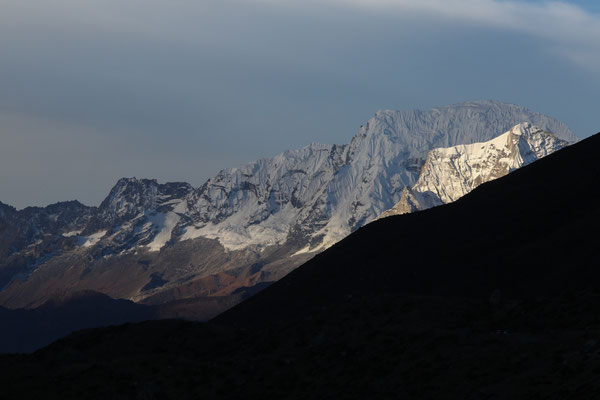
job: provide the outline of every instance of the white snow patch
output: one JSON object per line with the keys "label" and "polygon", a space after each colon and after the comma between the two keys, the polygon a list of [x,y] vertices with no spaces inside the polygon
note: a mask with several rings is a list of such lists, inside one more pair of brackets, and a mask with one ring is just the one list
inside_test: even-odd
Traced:
{"label": "white snow patch", "polygon": [[188,214],[189,212],[186,199],[181,200],[181,198],[177,203],[173,203],[173,204],[177,204],[173,206],[172,211],[179,214]]}
{"label": "white snow patch", "polygon": [[62,234],[63,237],[71,237],[80,235],[82,231],[80,230],[76,231],[67,232]]}
{"label": "white snow patch", "polygon": [[87,248],[93,246],[100,241],[100,239],[106,235],[107,231],[106,230],[104,231],[100,231],[90,235],[86,237],[82,237],[83,241],[82,246]]}
{"label": "white snow patch", "polygon": [[317,251],[316,249],[311,249],[310,245],[309,245],[305,247],[292,254],[291,257],[293,257],[299,255],[305,254]]}
{"label": "white snow patch", "polygon": [[270,245],[281,244],[287,239],[288,232],[295,222],[296,215],[291,204],[287,204],[277,213],[271,214],[264,220],[256,224],[247,224],[255,210],[250,207],[243,208],[233,215],[218,224],[210,223],[201,227],[195,226],[188,226],[179,240],[187,240],[202,237],[210,239],[217,239],[227,250],[239,250],[251,246],[265,247]]}
{"label": "white snow patch", "polygon": [[37,241],[27,246],[28,247],[34,247],[44,242],[41,240],[37,240]]}
{"label": "white snow patch", "polygon": [[147,216],[153,226],[157,226],[158,233],[154,237],[153,241],[146,246],[151,250],[149,251],[159,251],[171,238],[172,230],[178,223],[180,219],[179,215],[173,212],[149,214]]}
{"label": "white snow patch", "polygon": [[189,240],[197,238],[202,236],[202,233],[201,228],[195,227],[197,226],[190,226],[186,228],[185,229],[183,234],[180,238],[180,240]]}

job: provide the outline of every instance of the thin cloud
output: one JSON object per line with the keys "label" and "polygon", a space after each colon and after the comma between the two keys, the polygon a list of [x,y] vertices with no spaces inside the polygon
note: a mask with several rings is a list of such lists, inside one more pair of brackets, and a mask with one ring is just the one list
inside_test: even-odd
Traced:
{"label": "thin cloud", "polygon": [[[405,18],[409,14],[418,18],[428,19],[433,18],[475,27],[483,27],[522,33],[545,40],[549,49],[572,62],[595,71],[600,67],[600,15],[593,14],[571,3],[560,1],[539,2],[486,0],[230,0],[218,2],[207,0],[200,2],[178,0],[167,4],[158,0],[139,0],[117,1],[107,0],[103,2],[64,0],[53,2],[50,8],[44,1],[32,0],[25,3],[17,0],[6,0],[2,5],[4,17],[0,16],[3,25],[39,22],[40,25],[64,24],[107,32],[115,30],[154,39],[172,36],[178,40],[193,37],[195,41],[202,40],[202,19],[213,10],[261,4],[265,8],[294,7],[306,14],[318,13],[338,7],[360,9],[368,12],[397,13]],[[186,30],[190,25],[194,26],[194,31]],[[190,20],[197,20],[198,24],[191,24]]]}
{"label": "thin cloud", "polygon": [[[549,48],[572,62],[596,72],[600,65],[600,17],[570,3],[553,1],[538,3],[517,1],[481,0],[327,0],[336,6],[360,8],[373,12],[397,13],[403,16],[410,14],[420,18],[436,18],[477,27],[484,27],[526,34],[546,40]],[[297,0],[288,0],[287,4],[298,4]],[[270,0],[264,1],[274,3]]]}

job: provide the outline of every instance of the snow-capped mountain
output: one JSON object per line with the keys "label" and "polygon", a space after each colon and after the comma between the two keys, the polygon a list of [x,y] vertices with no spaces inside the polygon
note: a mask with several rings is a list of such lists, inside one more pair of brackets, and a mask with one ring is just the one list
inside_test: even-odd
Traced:
{"label": "snow-capped mountain", "polygon": [[[46,252],[44,258],[22,259],[23,249],[45,239],[26,239],[21,246],[13,246],[10,239],[4,239],[5,249],[10,255],[0,267],[0,274],[9,288],[0,292],[0,304],[30,304],[19,299],[28,291],[29,301],[39,293],[63,287],[98,290],[116,297],[142,299],[170,289],[174,297],[188,296],[206,283],[191,283],[229,270],[237,272],[210,280],[211,289],[204,294],[222,293],[224,285],[249,285],[265,280],[276,279],[304,260],[309,253],[324,249],[375,218],[400,201],[404,189],[416,183],[431,149],[489,141],[519,123],[528,122],[570,143],[578,140],[567,126],[552,118],[515,105],[489,101],[478,101],[420,111],[378,111],[346,145],[311,144],[303,149],[288,151],[271,158],[224,170],[197,189],[185,183],[158,184],[155,180],[121,179],[98,208],[87,207],[76,224],[71,224],[53,232],[54,238],[62,241],[64,250]],[[0,232],[14,223],[8,220],[12,212],[22,216],[24,211],[0,209]],[[74,265],[81,270],[71,269],[69,284],[64,283],[63,269]],[[119,285],[111,285],[110,279],[119,279]],[[180,285],[192,285],[183,292]],[[28,223],[37,226],[32,218]],[[242,284],[235,280],[244,277]]]}
{"label": "snow-capped mountain", "polygon": [[89,246],[105,239],[104,243],[110,243],[113,252],[125,251],[138,247],[144,246],[154,251],[160,250],[171,238],[172,230],[178,223],[182,215],[186,214],[185,201],[186,197],[194,192],[194,188],[187,183],[176,182],[163,184],[158,184],[156,180],[124,178],[118,181],[108,196],[102,203],[82,234],[83,243]]}
{"label": "snow-capped mountain", "polygon": [[463,196],[481,184],[503,176],[516,169],[535,161],[567,146],[569,142],[559,139],[554,135],[528,123],[520,123],[505,133],[491,140],[486,142],[435,149],[429,152],[417,182],[411,187],[404,187],[400,201],[394,207],[383,213],[381,217],[408,213],[452,202]]}
{"label": "snow-capped mountain", "polygon": [[168,242],[202,237],[218,240],[227,250],[239,250],[252,246],[259,248],[291,242],[306,251],[322,249],[338,241],[357,228],[371,221],[400,200],[402,190],[416,182],[429,150],[436,148],[488,140],[508,129],[516,122],[531,121],[571,141],[577,140],[566,126],[553,119],[516,106],[496,102],[484,101],[456,105],[425,111],[380,111],[363,126],[348,145],[312,144],[302,149],[285,152],[275,157],[224,170],[196,190],[186,183],[159,184],[149,180],[121,179],[100,207],[98,213],[84,233],[86,243],[97,243],[99,236],[114,249],[121,251],[141,246],[157,251]]}
{"label": "snow-capped mountain", "polygon": [[292,238],[297,244],[304,244],[306,251],[322,248],[338,241],[357,228],[371,221],[399,200],[403,189],[414,184],[425,161],[428,151],[432,149],[489,140],[518,123],[526,121],[542,127],[567,141],[578,140],[567,127],[554,119],[514,105],[488,101],[461,104],[424,111],[380,111],[363,126],[348,145],[336,146],[314,144],[300,150],[285,152],[273,158],[222,171],[199,189],[188,203],[192,218],[183,229],[182,239],[200,236],[218,239],[228,249],[238,249],[250,245],[281,244]]}

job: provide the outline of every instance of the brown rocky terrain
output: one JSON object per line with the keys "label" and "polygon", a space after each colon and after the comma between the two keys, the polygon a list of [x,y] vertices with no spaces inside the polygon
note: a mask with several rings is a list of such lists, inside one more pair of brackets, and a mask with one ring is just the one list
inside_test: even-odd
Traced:
{"label": "brown rocky terrain", "polygon": [[[90,290],[103,293],[114,298],[122,298],[155,303],[161,298],[167,301],[186,298],[229,295],[240,288],[276,280],[311,257],[312,253],[291,257],[294,249],[278,248],[270,253],[268,249],[259,253],[252,250],[227,251],[214,239],[199,238],[176,243],[163,249],[159,254],[142,251],[121,256],[101,259],[91,259],[86,249],[76,249],[48,260],[41,269],[36,270],[26,281],[15,280],[0,293],[0,305],[11,308],[34,308],[52,298],[65,292],[66,288],[71,291]],[[72,266],[65,270],[65,265]]]}

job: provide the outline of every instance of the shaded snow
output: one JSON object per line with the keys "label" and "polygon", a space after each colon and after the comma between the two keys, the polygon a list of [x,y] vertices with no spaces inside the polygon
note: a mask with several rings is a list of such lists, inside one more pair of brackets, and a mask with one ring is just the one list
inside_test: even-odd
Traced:
{"label": "shaded snow", "polygon": [[62,236],[67,237],[71,237],[80,235],[82,231],[80,230],[76,230],[78,231],[73,231],[67,232],[62,234]]}
{"label": "shaded snow", "polygon": [[157,232],[152,241],[146,246],[152,251],[159,251],[171,238],[172,232],[174,228],[180,220],[180,216],[172,211],[167,213],[156,213],[148,214],[147,217],[153,227]]}
{"label": "shaded snow", "polygon": [[81,244],[84,247],[90,247],[95,245],[96,244],[106,235],[107,231],[105,229],[104,231],[100,231],[90,235],[80,238],[82,239]]}

